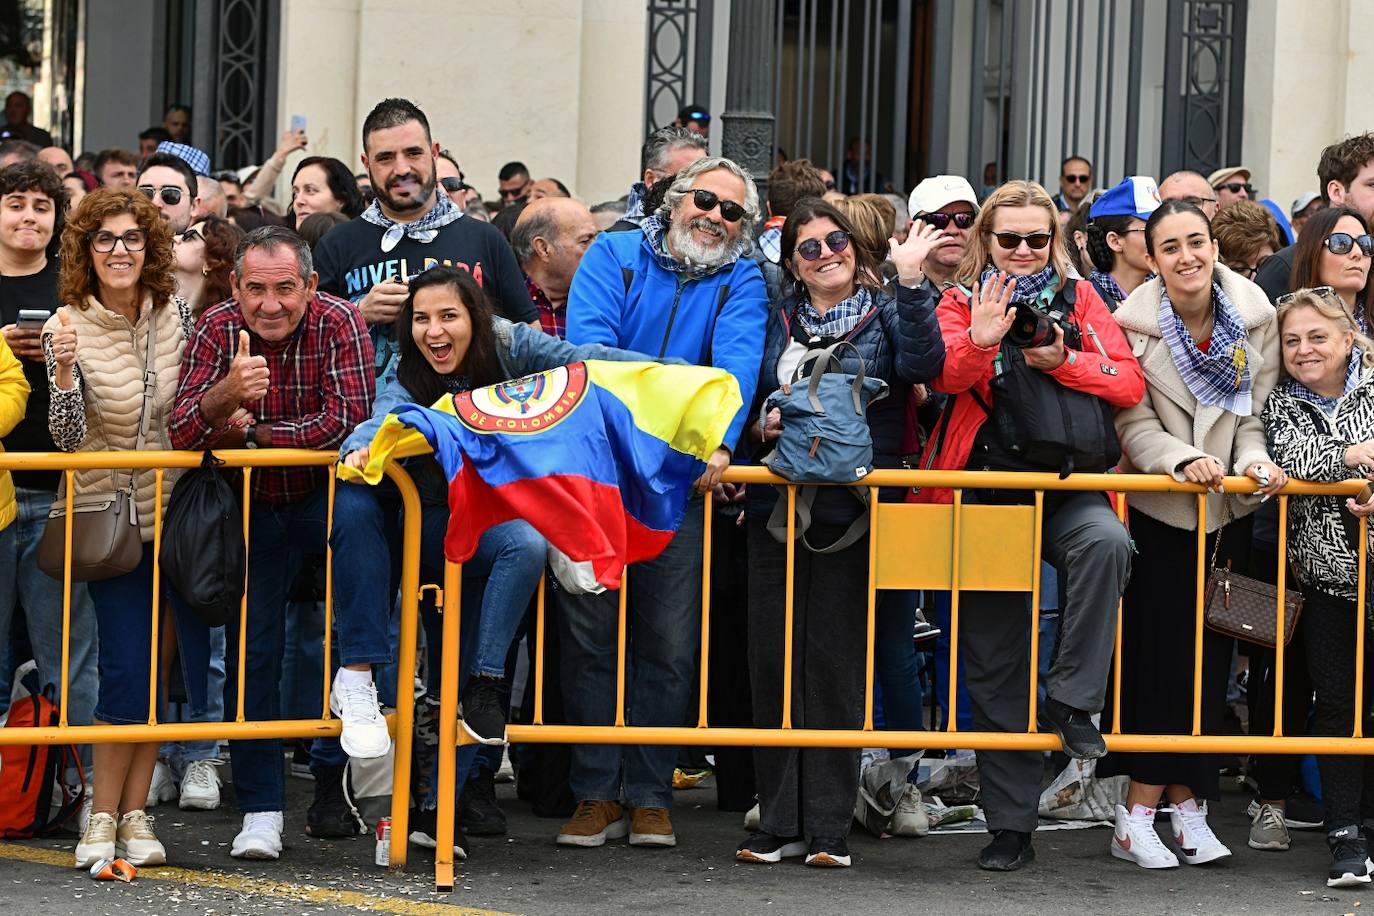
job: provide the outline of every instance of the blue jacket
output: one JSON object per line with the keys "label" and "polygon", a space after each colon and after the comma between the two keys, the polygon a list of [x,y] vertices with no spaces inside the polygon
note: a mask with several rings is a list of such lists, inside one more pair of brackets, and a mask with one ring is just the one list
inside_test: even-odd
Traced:
{"label": "blue jacket", "polygon": [[[889,383],[889,396],[871,405],[866,416],[873,444],[874,467],[883,468],[902,467],[901,447],[912,385],[931,381],[940,374],[944,360],[944,345],[935,311],[936,301],[925,284],[915,289],[898,285],[896,297],[886,292],[879,294],[874,307],[844,339],[855,345],[862,357],[866,374]],[[770,315],[760,376],[750,418],[756,418],[765,398],[780,386],[777,369],[780,358],[793,339],[789,329],[798,300],[790,296]],[[859,503],[833,488],[822,488],[813,509],[815,519],[826,523],[847,524],[857,514]],[[746,508],[750,517],[767,517],[776,495],[772,487],[748,487]],[[851,351],[841,354],[842,371],[853,374],[859,367]],[[899,499],[901,494],[885,490],[880,494],[884,501]]]}
{"label": "blue jacket", "polygon": [[724,444],[733,450],[738,444],[747,408],[754,398],[768,313],[767,293],[758,266],[746,256],[701,279],[688,279],[664,269],[642,231],[601,234],[586,252],[573,279],[567,305],[567,339],[578,344],[600,344],[645,352],[657,360],[673,356],[695,365],[719,367],[736,378],[744,405],[731,422]]}
{"label": "blue jacket", "polygon": [[[599,345],[577,346],[522,324],[516,324],[495,315],[493,321],[497,356],[507,378],[514,379],[584,360],[595,359],[617,361],[653,361],[652,356]],[[387,415],[402,405],[415,403],[413,396],[397,377],[398,360],[392,360],[379,383],[371,417],[355,428],[341,447],[340,454],[344,455],[369,445]]]}

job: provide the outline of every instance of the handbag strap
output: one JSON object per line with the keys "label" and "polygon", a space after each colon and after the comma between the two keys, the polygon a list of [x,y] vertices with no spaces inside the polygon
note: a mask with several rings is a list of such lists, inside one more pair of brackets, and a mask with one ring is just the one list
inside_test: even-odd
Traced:
{"label": "handbag strap", "polygon": [[1209,569],[1215,569],[1222,539],[1222,535],[1225,527],[1233,520],[1231,505],[1231,498],[1230,494],[1223,494],[1223,500],[1224,514],[1222,522],[1218,529],[1210,564]]}
{"label": "handbag strap", "polygon": [[[157,308],[154,303],[150,308],[148,320],[148,330],[143,373],[143,389],[136,445],[136,450],[141,452],[144,448],[151,421],[151,406],[156,384],[156,365],[155,355],[157,324]],[[130,470],[130,493],[136,495],[137,471]]]}
{"label": "handbag strap", "polygon": [[[822,377],[827,374],[832,363],[839,367],[840,363],[838,353],[846,348],[853,350],[858,361],[858,370],[855,374],[851,392],[855,413],[863,416],[863,406],[861,396],[862,388],[865,377],[865,368],[861,353],[855,345],[848,341],[841,340],[821,350],[812,365],[808,388],[808,399],[814,411],[824,416],[825,410],[818,397],[818,390]],[[803,366],[807,360],[803,356]]]}

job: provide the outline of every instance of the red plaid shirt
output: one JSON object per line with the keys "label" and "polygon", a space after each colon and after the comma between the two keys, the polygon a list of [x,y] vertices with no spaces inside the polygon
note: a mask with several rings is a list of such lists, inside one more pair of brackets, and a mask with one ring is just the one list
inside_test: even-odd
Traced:
{"label": "red plaid shirt", "polygon": [[538,309],[541,328],[544,333],[561,339],[566,338],[566,306],[555,307],[544,292],[529,276],[524,276],[526,288],[530,297]]}
{"label": "red plaid shirt", "polygon": [[[260,401],[246,406],[260,425],[272,425],[272,446],[311,449],[335,449],[370,413],[374,395],[373,348],[360,311],[349,302],[318,292],[292,336],[280,345],[270,346],[254,335],[249,352],[266,358],[270,375],[269,391]],[[237,346],[239,331],[245,327],[239,304],[231,299],[205,310],[183,355],[178,393],[169,422],[169,435],[174,449],[212,448],[229,429],[228,425],[212,426],[200,409],[204,394],[226,375]],[[276,505],[302,500],[323,481],[323,469],[317,468],[256,469],[252,477],[253,497]]]}

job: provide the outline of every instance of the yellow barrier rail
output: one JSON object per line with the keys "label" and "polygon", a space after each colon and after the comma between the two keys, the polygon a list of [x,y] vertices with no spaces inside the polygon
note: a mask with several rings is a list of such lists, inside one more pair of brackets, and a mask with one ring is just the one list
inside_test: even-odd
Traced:
{"label": "yellow barrier rail", "polygon": [[[151,450],[139,452],[0,453],[0,470],[63,470],[68,516],[72,507],[76,470],[155,470],[156,516],[154,523],[152,621],[148,723],[144,725],[70,725],[67,718],[68,704],[71,597],[71,525],[66,528],[61,677],[58,726],[0,729],[0,744],[132,743],[193,740],[338,737],[341,723],[330,714],[333,589],[329,543],[337,478],[331,473],[327,475],[326,563],[323,702],[320,719],[247,720],[244,714],[248,588],[240,604],[236,709],[230,722],[160,723],[157,714],[159,663],[161,510],[166,470],[199,468],[204,453]],[[399,870],[406,866],[413,731],[419,584],[420,502],[414,483],[399,465],[390,464],[385,472],[399,490],[404,510],[400,636],[396,713],[388,718],[395,742],[393,778],[391,868]],[[331,469],[337,460],[334,453],[291,449],[215,450],[224,467],[242,469],[243,538],[248,548],[252,474],[257,469],[316,467]],[[246,582],[251,582],[251,570],[246,570]]]}
{"label": "yellow barrier rail", "polygon": [[[900,747],[1042,750],[1060,749],[1058,737],[1037,731],[1038,639],[1034,638],[1039,602],[1044,494],[1055,491],[1117,492],[1117,514],[1124,522],[1129,493],[1195,493],[1198,516],[1195,640],[1202,644],[1206,566],[1206,490],[1165,476],[1113,474],[1075,474],[1065,479],[1048,473],[876,470],[859,485],[869,489],[871,519],[867,600],[867,644],[864,726],[860,731],[792,728],[793,604],[795,486],[759,467],[734,467],[723,478],[732,483],[787,486],[788,513],[781,723],[776,727],[711,727],[707,715],[709,649],[712,504],[705,504],[698,704],[695,726],[669,727],[625,725],[626,582],[634,570],[627,570],[619,596],[615,724],[593,726],[544,723],[545,606],[541,587],[536,610],[533,723],[507,726],[510,742],[715,746]],[[931,589],[951,592],[948,708],[951,712],[944,731],[878,731],[872,728],[876,594],[881,589]],[[956,717],[959,668],[959,598],[962,591],[1028,591],[1031,620],[1028,727],[1025,733],[959,732]],[[1283,732],[1284,651],[1275,652],[1275,716],[1272,736],[1203,735],[1201,727],[1201,651],[1195,652],[1191,735],[1139,735],[1120,732],[1122,617],[1118,603],[1112,697],[1113,726],[1104,737],[1110,750],[1134,752],[1374,754],[1374,742],[1362,736],[1358,702],[1351,737],[1284,736]],[[461,566],[449,563],[443,597],[445,654],[441,694],[440,781],[435,879],[438,891],[453,890],[453,781],[458,746],[474,742],[458,725],[458,648]],[[1291,496],[1359,495],[1365,482],[1355,480],[1333,484],[1292,481],[1279,492],[1279,570],[1275,614],[1282,634],[1287,545],[1287,501]],[[878,487],[934,487],[953,490],[952,504],[878,503]],[[964,490],[1032,490],[1032,505],[968,505],[963,500]],[[1364,620],[1367,522],[1360,518],[1358,620]],[[1355,696],[1361,696],[1365,627],[1357,626]],[[1254,493],[1257,485],[1247,477],[1227,477],[1224,486],[1227,493]],[[999,545],[994,558],[971,548],[981,542]]]}

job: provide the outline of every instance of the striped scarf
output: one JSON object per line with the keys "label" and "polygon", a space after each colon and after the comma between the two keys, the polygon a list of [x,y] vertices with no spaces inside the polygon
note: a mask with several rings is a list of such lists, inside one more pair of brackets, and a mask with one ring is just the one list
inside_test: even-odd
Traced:
{"label": "striped scarf", "polygon": [[1251,366],[1256,355],[1248,342],[1242,320],[1218,283],[1213,282],[1213,329],[1208,350],[1205,354],[1195,344],[1182,319],[1174,309],[1166,291],[1162,289],[1158,320],[1163,341],[1168,346],[1178,372],[1190,391],[1202,405],[1220,407],[1239,416],[1252,416],[1252,385]]}
{"label": "striped scarf", "polygon": [[1125,301],[1128,295],[1120,286],[1111,274],[1094,268],[1090,274],[1090,280],[1098,285],[1102,290],[1106,292],[1118,303]]}
{"label": "striped scarf", "polygon": [[852,296],[831,306],[823,316],[810,304],[809,297],[800,299],[795,311],[795,317],[813,338],[841,338],[852,330],[873,307],[872,293],[861,285]]}
{"label": "striped scarf", "polygon": [[[1328,415],[1333,414],[1341,398],[1333,398],[1322,396],[1295,379],[1289,378],[1282,387],[1284,391],[1294,397],[1315,404]],[[1353,391],[1360,381],[1362,365],[1362,354],[1359,347],[1355,345],[1350,353],[1342,397]]]}
{"label": "striped scarf", "polygon": [[[1017,302],[1033,302],[1038,299],[1045,298],[1047,302],[1052,296],[1058,280],[1052,264],[1035,273],[1024,276],[1012,276],[1016,283],[1012,298]],[[980,278],[980,288],[986,290],[991,282],[999,272],[997,268],[991,267],[983,272]]]}

